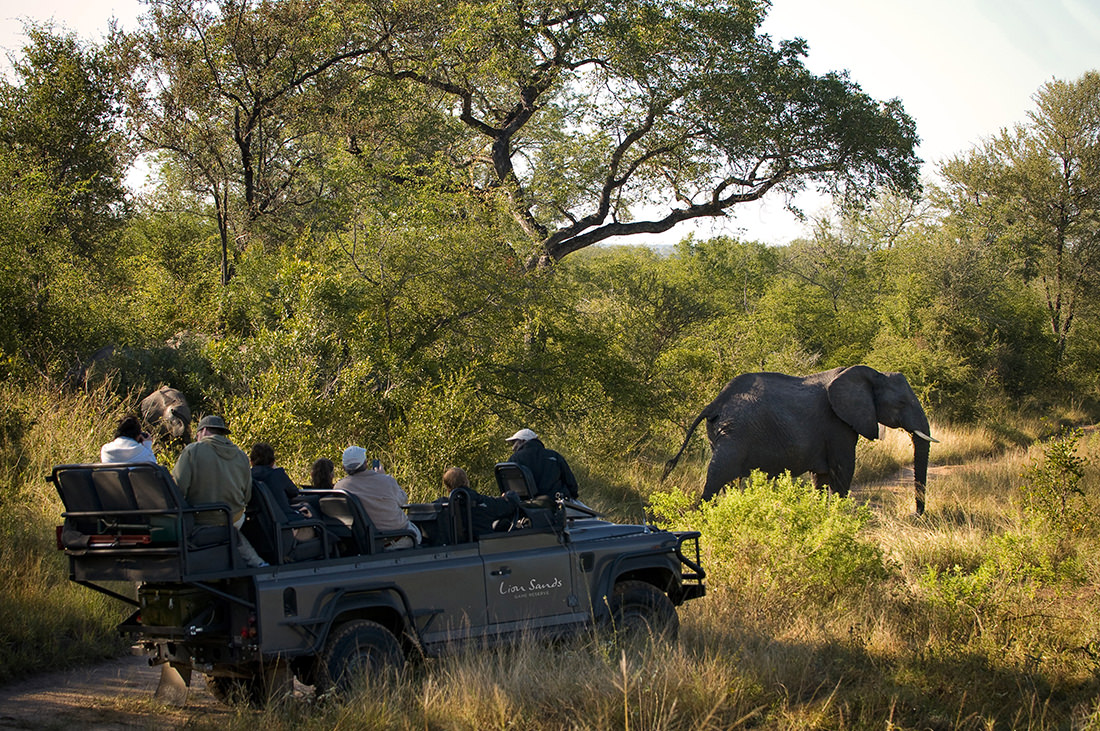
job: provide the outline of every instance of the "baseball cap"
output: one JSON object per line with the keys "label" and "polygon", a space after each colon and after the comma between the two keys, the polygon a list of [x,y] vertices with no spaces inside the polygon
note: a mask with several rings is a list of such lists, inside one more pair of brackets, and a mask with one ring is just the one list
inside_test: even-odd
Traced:
{"label": "baseball cap", "polygon": [[366,451],[361,447],[352,445],[345,449],[342,455],[342,461],[343,467],[347,470],[354,470],[364,465],[366,460]]}
{"label": "baseball cap", "polygon": [[510,437],[505,440],[506,442],[519,441],[530,441],[538,438],[538,435],[532,430],[528,428],[525,428],[518,431]]}

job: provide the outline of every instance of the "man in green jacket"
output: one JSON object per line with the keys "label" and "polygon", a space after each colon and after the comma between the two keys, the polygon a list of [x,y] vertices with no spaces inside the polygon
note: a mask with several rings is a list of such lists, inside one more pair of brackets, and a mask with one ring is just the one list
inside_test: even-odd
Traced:
{"label": "man in green jacket", "polygon": [[[187,446],[180,455],[172,473],[184,497],[190,505],[196,506],[207,503],[224,503],[229,507],[233,524],[238,530],[244,522],[244,511],[251,497],[252,481],[249,457],[228,439],[229,430],[222,417],[210,415],[199,421],[195,442]],[[243,535],[238,534],[239,553],[249,567],[259,567],[267,565]],[[199,513],[196,520],[201,523],[215,523],[221,520],[215,513]]]}

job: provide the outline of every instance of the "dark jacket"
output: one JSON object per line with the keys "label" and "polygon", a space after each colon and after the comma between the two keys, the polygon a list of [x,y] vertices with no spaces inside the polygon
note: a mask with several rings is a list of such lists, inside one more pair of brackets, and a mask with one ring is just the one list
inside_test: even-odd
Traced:
{"label": "dark jacket", "polygon": [[266,465],[254,465],[251,469],[252,479],[265,484],[272,499],[283,511],[289,520],[299,519],[303,516],[291,505],[291,501],[299,497],[299,489],[287,474],[283,468]]}
{"label": "dark jacket", "polygon": [[525,442],[519,449],[514,451],[509,460],[527,467],[531,472],[534,479],[536,494],[541,495],[553,496],[557,493],[576,499],[578,495],[578,484],[568,464],[562,455],[545,447],[539,438]]}

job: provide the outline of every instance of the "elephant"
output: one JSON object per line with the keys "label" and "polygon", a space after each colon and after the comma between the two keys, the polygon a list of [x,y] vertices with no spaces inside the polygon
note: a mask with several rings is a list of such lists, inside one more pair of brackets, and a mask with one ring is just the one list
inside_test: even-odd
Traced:
{"label": "elephant", "polygon": [[146,423],[158,429],[162,435],[186,444],[191,441],[190,424],[192,414],[187,400],[181,392],[174,388],[163,385],[143,399],[140,404],[142,416]]}
{"label": "elephant", "polygon": [[878,438],[879,424],[908,431],[914,444],[914,478],[917,515],[925,510],[925,486],[930,448],[929,423],[922,407],[903,373],[881,372],[862,364],[798,377],[785,374],[764,372],[742,374],[731,380],[693,422],[678,453],[667,462],[662,480],[673,470],[696,428],[705,417],[712,453],[702,498],[707,501],[726,485],[758,469],[773,477],[789,470],[793,474],[811,473],[816,486],[846,497],[854,474],[856,445],[860,435],[871,440]]}

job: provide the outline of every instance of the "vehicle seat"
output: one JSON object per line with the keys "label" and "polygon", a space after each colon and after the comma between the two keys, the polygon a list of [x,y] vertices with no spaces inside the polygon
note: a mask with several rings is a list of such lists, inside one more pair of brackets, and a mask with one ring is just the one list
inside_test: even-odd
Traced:
{"label": "vehicle seat", "polygon": [[377,530],[360,502],[356,497],[341,490],[311,490],[302,492],[316,499],[319,510],[325,518],[326,525],[335,530],[336,535],[345,534],[338,547],[339,555],[369,554],[382,552],[389,541],[408,536],[415,540],[417,534],[412,530],[389,531],[385,532]]}
{"label": "vehicle seat", "polygon": [[501,495],[510,490],[516,492],[522,500],[531,500],[536,494],[536,487],[532,473],[526,466],[511,462],[502,462],[494,465],[494,472]]}
{"label": "vehicle seat", "polygon": [[323,558],[328,554],[324,525],[320,520],[303,516],[299,519],[290,519],[272,496],[268,485],[262,481],[252,480],[252,498],[246,511],[246,519],[241,531],[267,563],[278,564]]}

